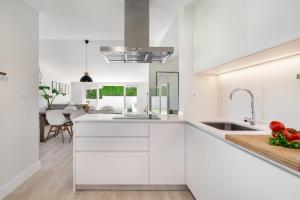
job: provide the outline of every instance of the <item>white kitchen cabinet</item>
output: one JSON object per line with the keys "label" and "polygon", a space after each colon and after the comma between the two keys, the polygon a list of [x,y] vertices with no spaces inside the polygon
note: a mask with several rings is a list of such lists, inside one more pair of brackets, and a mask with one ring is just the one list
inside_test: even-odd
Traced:
{"label": "white kitchen cabinet", "polygon": [[123,184],[131,185],[138,184],[149,184],[148,170],[149,171],[148,153],[138,152],[76,152],[76,185],[107,185],[112,184],[116,185]]}
{"label": "white kitchen cabinet", "polygon": [[149,150],[149,138],[147,137],[119,137],[121,138],[115,137],[77,137],[75,143],[76,141],[76,152],[102,151],[121,152],[128,152],[143,151],[148,152]]}
{"label": "white kitchen cabinet", "polygon": [[176,185],[185,185],[185,124],[165,123],[160,123],[158,124],[150,124],[150,139],[149,137],[150,145],[150,184]]}
{"label": "white kitchen cabinet", "polygon": [[148,124],[146,123],[119,122],[118,123],[112,122],[94,122],[90,121],[92,122],[81,122],[76,124],[76,135],[82,137],[143,137],[148,136]]}
{"label": "white kitchen cabinet", "polygon": [[245,55],[246,29],[245,21],[246,13],[245,15],[246,7],[245,8],[246,0],[228,0],[224,1],[220,0],[198,0],[196,6],[194,38],[194,71],[195,73],[204,71],[208,69],[231,61],[244,56]]}
{"label": "white kitchen cabinet", "polygon": [[[227,70],[224,65],[253,54],[299,38],[300,36],[300,11],[299,13],[300,4],[300,0],[209,0],[198,0],[196,4],[195,14],[194,35],[194,73],[216,73],[216,71],[222,71],[223,66]],[[246,60],[245,66],[253,64],[254,60]],[[264,62],[264,59],[260,60],[255,60],[255,62]],[[242,66],[233,67],[239,69]],[[217,68],[219,70],[210,70]],[[273,56],[278,58],[278,55]]]}
{"label": "white kitchen cabinet", "polygon": [[291,199],[299,198],[300,178],[253,155],[248,153],[220,140],[215,140],[215,144],[214,146],[216,150],[215,163],[216,168],[215,173],[214,188],[219,191],[215,194],[215,199],[245,200],[262,199],[272,199],[274,200]]}
{"label": "white kitchen cabinet", "polygon": [[246,9],[247,7],[246,14],[247,14],[246,21],[247,30],[246,45],[246,53],[249,54],[264,50],[300,37],[300,14],[299,10],[300,6],[300,0],[247,0]]}
{"label": "white kitchen cabinet", "polygon": [[198,129],[188,125],[187,128],[186,153],[187,173],[186,171],[187,181],[186,179],[187,185],[195,197],[195,198],[200,200],[202,199],[209,200],[213,199],[214,192],[213,188],[214,172],[215,165],[214,164],[214,156],[215,152],[213,147],[215,138],[205,133]]}
{"label": "white kitchen cabinet", "polygon": [[187,125],[187,185],[197,200],[205,199],[206,200],[222,200],[226,199],[235,200],[251,200],[255,199],[259,200],[268,199],[278,200],[287,199],[296,199],[299,195],[300,181],[299,177],[269,163],[264,160],[234,146],[211,135],[200,129]]}
{"label": "white kitchen cabinet", "polygon": [[104,122],[84,121],[84,122],[75,122],[74,155],[74,189],[78,188],[78,186],[99,185],[142,185],[149,184],[149,123],[117,122]]}
{"label": "white kitchen cabinet", "polygon": [[83,121],[75,124],[74,151],[74,189],[82,187],[108,185],[174,185],[175,188],[179,185],[185,185],[185,123],[169,123],[165,122],[161,123],[127,122],[107,122]]}

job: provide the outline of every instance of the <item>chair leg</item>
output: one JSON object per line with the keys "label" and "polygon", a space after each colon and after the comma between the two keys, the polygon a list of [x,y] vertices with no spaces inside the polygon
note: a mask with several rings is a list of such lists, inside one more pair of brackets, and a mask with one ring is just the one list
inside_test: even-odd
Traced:
{"label": "chair leg", "polygon": [[54,138],[56,138],[56,137],[59,133],[58,128],[59,127],[55,126],[54,134]]}
{"label": "chair leg", "polygon": [[64,142],[64,134],[63,136],[64,132],[63,128],[64,127],[60,126],[60,132],[62,136],[63,144]]}
{"label": "chair leg", "polygon": [[52,131],[53,126],[50,126],[50,128],[47,135],[46,140],[46,142],[49,138],[50,134]]}
{"label": "chair leg", "polygon": [[70,136],[69,144],[70,142],[71,144],[72,136],[73,136],[72,131],[72,127],[70,124],[71,131],[69,130],[68,125],[65,125],[65,129],[66,129]]}
{"label": "chair leg", "polygon": [[71,142],[73,138],[74,133],[73,129],[73,125],[70,126],[71,131],[71,135],[69,143],[71,143]]}

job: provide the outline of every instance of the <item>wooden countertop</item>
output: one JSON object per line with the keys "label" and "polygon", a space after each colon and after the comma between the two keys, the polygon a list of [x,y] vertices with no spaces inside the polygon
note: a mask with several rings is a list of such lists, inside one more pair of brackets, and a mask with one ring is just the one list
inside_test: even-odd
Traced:
{"label": "wooden countertop", "polygon": [[227,134],[226,136],[225,134],[225,139],[229,141],[256,153],[276,162],[300,172],[300,149],[294,149],[277,146],[273,146],[268,144],[269,139],[271,135],[239,135]]}

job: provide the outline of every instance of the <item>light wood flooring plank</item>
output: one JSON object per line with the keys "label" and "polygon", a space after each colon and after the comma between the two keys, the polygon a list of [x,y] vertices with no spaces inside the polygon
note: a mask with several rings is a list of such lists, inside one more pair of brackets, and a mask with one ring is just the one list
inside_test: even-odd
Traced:
{"label": "light wood flooring plank", "polygon": [[[37,173],[4,199],[5,200],[193,200],[192,195],[187,191],[79,191],[75,193],[72,190],[72,149],[73,145],[68,143],[62,143],[61,135],[50,140],[46,143],[40,143],[40,157],[42,164],[42,168]],[[66,133],[65,137],[65,141],[68,141],[69,137]]]}

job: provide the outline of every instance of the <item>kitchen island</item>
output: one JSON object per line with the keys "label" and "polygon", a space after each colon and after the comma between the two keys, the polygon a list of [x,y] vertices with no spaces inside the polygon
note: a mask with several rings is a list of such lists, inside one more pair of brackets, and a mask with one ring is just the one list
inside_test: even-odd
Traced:
{"label": "kitchen island", "polygon": [[96,189],[103,190],[109,189],[126,190],[190,190],[197,199],[217,199],[246,200],[271,198],[277,200],[285,198],[297,199],[300,186],[300,173],[293,169],[225,140],[225,134],[266,134],[266,130],[259,126],[260,131],[221,131],[204,124],[198,121],[210,121],[227,120],[223,118],[214,118],[199,120],[187,120],[170,115],[162,116],[162,120],[139,120],[115,119],[110,115],[85,115],[75,120],[74,163],[74,190]]}
{"label": "kitchen island", "polygon": [[144,119],[140,120],[132,119],[112,119],[121,116],[115,115],[85,115],[75,120],[74,157],[74,189],[128,189],[135,190],[139,189],[186,190],[185,171],[185,121],[178,118],[163,118],[160,120],[148,120]]}

